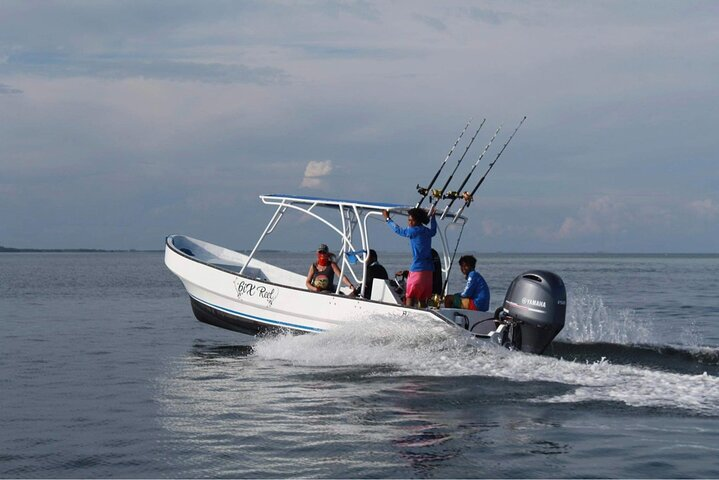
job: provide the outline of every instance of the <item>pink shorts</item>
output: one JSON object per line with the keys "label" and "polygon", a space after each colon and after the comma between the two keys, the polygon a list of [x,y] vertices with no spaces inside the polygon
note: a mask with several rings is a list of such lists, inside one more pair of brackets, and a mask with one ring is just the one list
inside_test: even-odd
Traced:
{"label": "pink shorts", "polygon": [[433,271],[420,271],[414,272],[410,271],[407,280],[407,286],[406,297],[417,300],[426,300],[432,296]]}

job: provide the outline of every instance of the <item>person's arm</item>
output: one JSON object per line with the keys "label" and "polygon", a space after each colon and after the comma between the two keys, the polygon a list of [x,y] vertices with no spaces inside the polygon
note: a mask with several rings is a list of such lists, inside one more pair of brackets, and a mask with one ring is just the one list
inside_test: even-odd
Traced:
{"label": "person's arm", "polygon": [[341,275],[342,279],[345,283],[348,286],[354,290],[355,290],[355,287],[346,275],[342,274],[341,271],[338,266],[335,262],[331,263],[333,269],[335,273],[338,277]]}
{"label": "person's arm", "polygon": [[[432,237],[436,235],[437,229],[437,224],[435,216],[434,211],[433,211],[430,217],[430,234]],[[432,210],[434,210],[434,207],[432,207]]]}
{"label": "person's arm", "polygon": [[474,274],[473,276],[471,271],[467,278],[467,282],[463,291],[459,295],[464,298],[473,298],[475,293],[475,285],[476,283]]}
{"label": "person's arm", "polygon": [[383,210],[383,216],[386,222],[392,230],[399,235],[405,237],[411,238],[411,234],[415,230],[411,228],[403,228],[398,225],[390,218],[388,210]]}
{"label": "person's arm", "polygon": [[313,285],[312,286],[312,281],[314,274],[314,264],[312,264],[309,269],[308,274],[306,278],[306,286],[308,290],[316,292],[318,291],[318,288]]}
{"label": "person's arm", "polygon": [[489,307],[490,293],[489,286],[484,278],[477,272],[477,292],[475,298],[475,303],[479,309],[483,311],[487,311]]}
{"label": "person's arm", "polygon": [[475,304],[479,309],[483,309],[485,303],[488,309],[489,300],[489,288],[481,288],[474,298]]}
{"label": "person's arm", "polygon": [[408,227],[404,228],[397,225],[392,219],[388,219],[387,223],[393,231],[399,235],[404,237],[411,238],[414,231],[415,227]]}

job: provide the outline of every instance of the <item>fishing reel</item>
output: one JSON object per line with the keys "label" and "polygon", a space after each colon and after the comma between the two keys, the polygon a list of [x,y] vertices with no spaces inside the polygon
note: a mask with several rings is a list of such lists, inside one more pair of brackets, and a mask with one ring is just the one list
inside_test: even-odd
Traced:
{"label": "fishing reel", "polygon": [[429,298],[428,303],[428,307],[439,308],[441,308],[444,304],[444,296],[440,294],[436,293]]}
{"label": "fishing reel", "polygon": [[418,184],[416,187],[419,194],[424,197],[428,195],[428,193],[432,197],[438,200],[443,198],[443,191],[440,189],[433,189],[422,187]]}
{"label": "fishing reel", "polygon": [[460,198],[462,198],[465,202],[469,204],[473,200],[473,196],[470,192],[466,191],[461,193],[457,191],[450,191],[445,193],[441,198],[446,199],[454,200]]}
{"label": "fishing reel", "polygon": [[460,193],[456,191],[448,191],[450,192],[446,192],[443,196],[443,199],[451,199],[453,200],[460,197]]}

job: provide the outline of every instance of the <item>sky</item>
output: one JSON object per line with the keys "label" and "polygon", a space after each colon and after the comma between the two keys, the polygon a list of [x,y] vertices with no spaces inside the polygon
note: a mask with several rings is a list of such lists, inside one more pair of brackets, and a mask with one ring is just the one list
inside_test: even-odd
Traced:
{"label": "sky", "polygon": [[[465,212],[469,218],[461,250],[483,252],[719,253],[719,28],[719,1],[259,1],[0,1],[0,246],[36,248],[162,249],[166,234],[185,234],[231,248],[251,248],[274,211],[258,200],[260,194],[280,193],[413,204],[419,199],[414,186],[429,182],[467,121],[474,120],[439,178],[445,180],[483,118],[488,120],[455,175],[462,180],[498,126],[503,128],[475,172],[477,181],[523,116],[528,116]],[[325,228],[289,216],[263,246],[301,252],[333,240]],[[395,251],[407,250],[406,240],[379,233],[378,247]]]}

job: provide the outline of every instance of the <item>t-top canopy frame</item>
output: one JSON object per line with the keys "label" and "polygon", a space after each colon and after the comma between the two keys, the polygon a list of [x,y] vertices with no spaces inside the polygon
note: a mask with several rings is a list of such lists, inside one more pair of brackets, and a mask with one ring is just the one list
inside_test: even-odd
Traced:
{"label": "t-top canopy frame", "polygon": [[[266,237],[270,235],[288,209],[296,210],[325,224],[339,236],[341,243],[339,254],[341,260],[341,277],[348,272],[357,284],[361,286],[361,294],[364,294],[370,244],[367,221],[371,218],[381,218],[383,209],[406,217],[413,206],[399,204],[323,198],[319,197],[275,194],[259,195],[263,203],[277,207],[274,213],[239,273],[242,274],[254,257],[257,250]],[[442,246],[442,270],[445,277],[449,269],[451,260],[447,240],[448,229],[453,226],[460,228],[456,243],[459,243],[466,221],[465,217],[460,216],[445,222],[444,228],[438,228]],[[362,263],[362,270],[359,276],[352,267],[358,261]],[[359,236],[358,249],[353,241],[355,230]],[[339,218],[332,221],[329,217],[335,213],[339,213]],[[339,293],[342,281],[338,281],[335,293]],[[438,215],[437,222],[441,223]]]}

